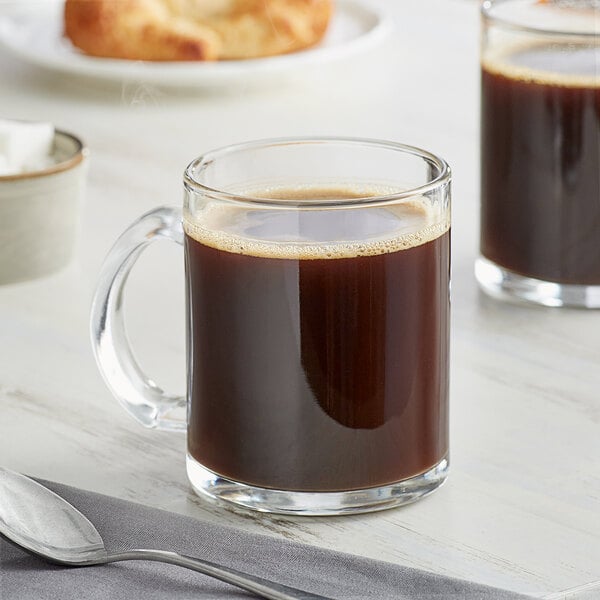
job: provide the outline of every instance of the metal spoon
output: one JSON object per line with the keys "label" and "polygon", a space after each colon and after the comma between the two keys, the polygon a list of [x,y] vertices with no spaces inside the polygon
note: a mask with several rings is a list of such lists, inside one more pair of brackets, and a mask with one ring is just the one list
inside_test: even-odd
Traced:
{"label": "metal spoon", "polygon": [[101,565],[118,561],[143,560],[167,563],[191,569],[251,592],[260,597],[275,600],[328,600],[327,598],[282,585],[206,561],[161,550],[136,549],[121,553],[108,553],[100,535],[93,525],[73,506],[50,490],[27,477],[0,467],[0,535],[25,550],[51,562],[66,566],[79,567]]}

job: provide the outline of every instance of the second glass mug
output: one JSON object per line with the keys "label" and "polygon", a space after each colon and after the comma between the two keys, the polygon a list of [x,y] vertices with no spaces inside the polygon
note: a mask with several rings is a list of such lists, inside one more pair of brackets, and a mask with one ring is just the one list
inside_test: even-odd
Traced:
{"label": "second glass mug", "polygon": [[[91,326],[95,355],[104,379],[124,408],[144,426],[188,432],[187,474],[194,489],[201,494],[265,512],[320,515],[375,511],[413,501],[440,487],[448,471],[448,415],[450,236],[450,169],[442,159],[414,147],[372,140],[320,138],[257,141],[217,150],[192,161],[184,175],[184,210],[162,207],[145,214],[120,237],[105,261],[94,301]],[[143,248],[153,241],[167,238],[185,246],[187,337],[187,398],[166,394],[142,372],[129,346],[123,318],[122,301],[125,279]]]}
{"label": "second glass mug", "polygon": [[594,0],[540,2],[536,0],[486,0],[482,5],[481,68],[481,230],[480,253],[475,272],[481,288],[495,297],[517,299],[552,307],[600,308],[600,5]]}

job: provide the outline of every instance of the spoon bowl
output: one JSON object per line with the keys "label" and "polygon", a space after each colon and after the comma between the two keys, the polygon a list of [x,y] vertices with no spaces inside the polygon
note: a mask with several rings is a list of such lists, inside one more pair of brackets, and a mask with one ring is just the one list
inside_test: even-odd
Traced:
{"label": "spoon bowl", "polygon": [[102,538],[90,521],[70,504],[52,491],[29,478],[0,467],[0,532],[5,538],[26,550],[52,562],[69,565],[97,564],[107,558],[107,553]]}

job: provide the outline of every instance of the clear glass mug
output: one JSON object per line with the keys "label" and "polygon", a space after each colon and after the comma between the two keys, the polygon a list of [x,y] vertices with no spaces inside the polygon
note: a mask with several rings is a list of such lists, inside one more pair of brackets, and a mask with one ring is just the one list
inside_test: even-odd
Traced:
{"label": "clear glass mug", "polygon": [[[97,362],[108,386],[127,411],[146,427],[188,431],[187,473],[193,488],[200,494],[266,512],[318,515],[353,513],[379,510],[413,501],[435,490],[446,478],[448,466],[448,362],[450,246],[450,169],[442,159],[413,147],[381,141],[323,138],[256,141],[211,152],[190,163],[184,175],[184,209],[160,207],[143,216],[122,235],[106,258],[93,306],[91,328]],[[185,246],[187,318],[187,398],[166,394],[141,371],[127,342],[122,309],[123,288],[129,272],[144,246],[164,237]]]}
{"label": "clear glass mug", "polygon": [[481,255],[476,265],[476,276],[482,288],[493,296],[517,298],[548,306],[567,306],[600,308],[600,8],[596,0],[579,0],[540,2],[536,0],[487,0],[482,6],[481,92]]}

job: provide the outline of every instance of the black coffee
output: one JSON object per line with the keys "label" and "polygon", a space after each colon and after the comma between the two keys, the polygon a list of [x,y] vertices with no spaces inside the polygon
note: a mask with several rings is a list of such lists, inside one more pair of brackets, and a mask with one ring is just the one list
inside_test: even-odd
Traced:
{"label": "black coffee", "polygon": [[482,71],[482,119],[481,126],[482,176],[481,251],[484,256],[500,266],[520,274],[544,280],[568,284],[600,285],[600,52],[592,46],[571,44],[568,48],[555,45],[523,47],[499,61],[484,63]]}
{"label": "black coffee", "polygon": [[[424,204],[414,203],[398,209],[376,208],[347,211],[311,211],[293,215],[275,211],[252,214],[226,208],[205,219],[203,227],[186,223],[189,387],[189,454],[204,466],[226,478],[263,487],[301,491],[341,491],[393,483],[427,471],[446,456],[448,449],[449,232],[447,226],[433,225]],[[279,244],[266,241],[285,228],[287,239],[294,238],[309,245]],[[331,197],[331,190],[311,191],[311,198]],[[320,244],[330,238],[366,241]],[[348,198],[353,192],[336,191]],[[286,197],[299,197],[294,189]]]}

